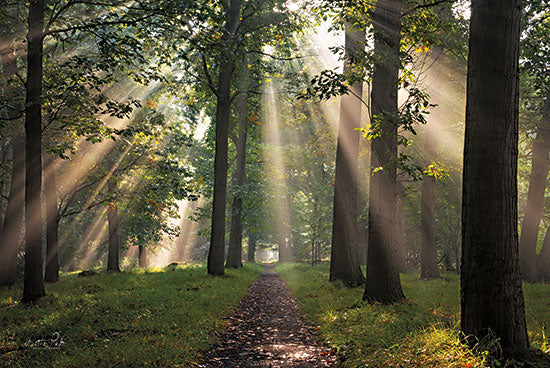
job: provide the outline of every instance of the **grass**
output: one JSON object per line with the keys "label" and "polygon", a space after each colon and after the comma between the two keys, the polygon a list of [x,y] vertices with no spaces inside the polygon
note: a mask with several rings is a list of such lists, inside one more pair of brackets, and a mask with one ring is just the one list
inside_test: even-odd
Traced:
{"label": "grass", "polygon": [[248,285],[261,274],[261,267],[248,265],[238,270],[227,270],[225,278],[208,277],[204,266],[188,265],[161,269],[135,270],[118,274],[101,274],[84,278],[66,274],[59,283],[46,285],[47,296],[39,300],[35,307],[27,307],[19,303],[21,295],[21,285],[0,291],[0,367],[185,367],[193,365],[198,356],[216,339],[211,332],[222,328],[226,324],[221,318],[230,312],[247,291]]}
{"label": "grass", "polygon": [[[420,281],[418,274],[402,274],[401,279],[404,292],[409,300],[391,306],[371,305],[361,302],[363,288],[348,289],[341,284],[328,282],[328,265],[313,267],[301,264],[287,264],[278,266],[277,270],[290,286],[292,293],[298,300],[302,312],[316,327],[321,338],[343,356],[343,367],[477,367],[498,366],[503,362],[491,360],[487,353],[494,347],[495,341],[484,342],[474,351],[461,344],[459,337],[459,284],[457,274],[446,274],[442,280]],[[548,353],[549,343],[546,328],[550,321],[550,285],[538,284],[525,284],[524,289],[526,304],[526,315],[531,345]],[[516,366],[512,361],[499,366]]]}

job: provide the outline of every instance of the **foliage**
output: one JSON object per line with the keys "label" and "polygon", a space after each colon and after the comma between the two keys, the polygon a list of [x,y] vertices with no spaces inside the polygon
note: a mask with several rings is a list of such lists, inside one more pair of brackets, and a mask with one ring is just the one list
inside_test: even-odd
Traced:
{"label": "foliage", "polygon": [[213,332],[224,328],[225,323],[221,318],[232,310],[246,292],[250,283],[258,277],[261,268],[248,265],[238,270],[228,270],[226,278],[210,278],[202,265],[181,265],[162,269],[135,270],[118,274],[101,274],[84,278],[71,274],[63,276],[60,282],[46,286],[48,296],[41,299],[35,307],[28,308],[18,303],[21,285],[0,291],[0,367],[50,366],[55,367],[110,367],[117,365],[128,367],[167,366],[188,366],[194,363],[200,355],[215,339]]}

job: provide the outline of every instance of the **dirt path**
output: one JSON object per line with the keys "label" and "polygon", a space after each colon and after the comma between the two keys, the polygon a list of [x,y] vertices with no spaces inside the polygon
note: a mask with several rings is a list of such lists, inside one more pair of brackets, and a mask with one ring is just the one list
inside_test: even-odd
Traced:
{"label": "dirt path", "polygon": [[299,314],[296,303],[290,294],[287,286],[278,274],[267,267],[263,274],[251,286],[248,293],[240,303],[235,313],[229,317],[230,324],[226,331],[220,336],[220,343],[213,346],[205,356],[199,366],[207,368],[221,367],[331,367],[336,357],[328,352],[327,348],[317,343],[315,333]]}

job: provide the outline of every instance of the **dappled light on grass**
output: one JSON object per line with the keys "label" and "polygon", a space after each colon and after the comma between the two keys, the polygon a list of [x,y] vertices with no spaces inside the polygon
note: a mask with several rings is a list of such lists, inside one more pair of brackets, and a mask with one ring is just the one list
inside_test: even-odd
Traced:
{"label": "dappled light on grass", "polygon": [[[159,366],[165,367],[191,364],[200,350],[206,349],[213,340],[212,330],[222,328],[224,324],[220,318],[231,310],[247,291],[248,285],[259,275],[259,267],[246,266],[240,270],[228,270],[228,278],[212,278],[206,275],[204,266],[179,266],[162,269],[138,270],[116,274],[104,274],[83,278],[72,275],[64,276],[59,283],[47,285],[46,290],[48,295],[40,300],[34,308],[27,308],[13,300],[19,300],[20,290],[18,286],[0,291],[0,349],[1,361],[11,367],[48,366],[101,367],[124,366],[128,367]],[[37,341],[51,338],[56,332],[65,343],[60,347],[33,348],[32,344]]]}
{"label": "dappled light on grass", "polygon": [[[457,275],[448,273],[441,280],[420,281],[417,274],[401,274],[401,281],[408,301],[389,306],[371,305],[361,302],[362,288],[347,289],[340,284],[328,282],[328,264],[312,267],[307,265],[287,264],[278,267],[278,271],[290,286],[293,296],[298,299],[300,309],[309,320],[318,327],[318,333],[323,340],[345,358],[344,367],[368,366],[373,367],[484,367],[488,364],[486,351],[494,346],[489,342],[480,344],[479,351],[474,352],[459,341],[459,288]],[[528,328],[532,346],[544,351],[548,344],[548,336],[543,336],[545,326],[550,320],[550,313],[544,300],[550,291],[550,285],[536,284],[524,284]]]}

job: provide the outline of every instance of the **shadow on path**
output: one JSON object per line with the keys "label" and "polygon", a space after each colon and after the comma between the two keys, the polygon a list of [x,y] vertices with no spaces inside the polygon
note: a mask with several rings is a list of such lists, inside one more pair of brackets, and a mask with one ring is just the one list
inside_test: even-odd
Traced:
{"label": "shadow on path", "polygon": [[236,311],[228,318],[230,324],[226,331],[220,336],[220,343],[211,347],[199,366],[205,368],[224,367],[331,367],[337,359],[327,348],[316,342],[316,335],[310,326],[304,321],[300,315],[295,301],[290,295],[288,287],[278,274],[273,271],[273,267],[266,266],[263,274],[249,287],[249,292],[241,301]]}

